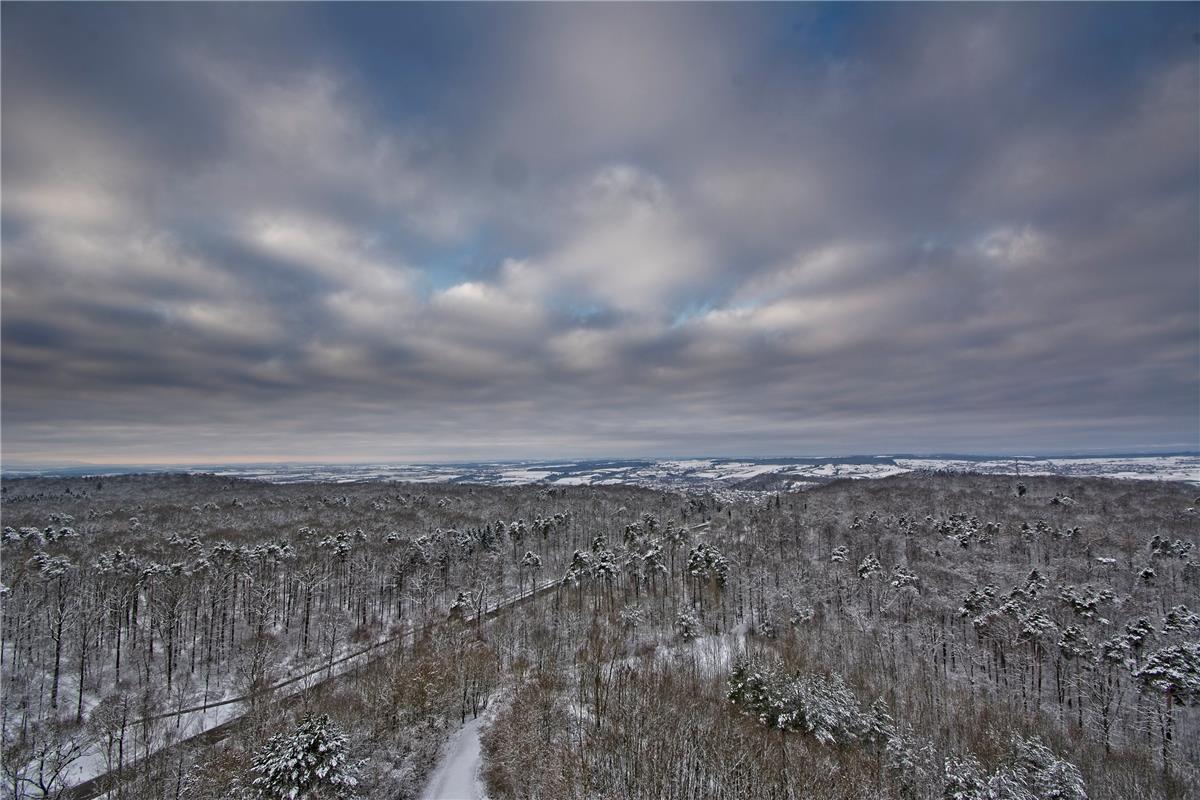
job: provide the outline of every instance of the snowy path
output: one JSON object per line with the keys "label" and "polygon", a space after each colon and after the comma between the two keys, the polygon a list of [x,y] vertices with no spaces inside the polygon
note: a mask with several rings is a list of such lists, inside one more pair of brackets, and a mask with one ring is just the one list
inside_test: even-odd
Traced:
{"label": "snowy path", "polygon": [[439,764],[431,775],[425,790],[421,796],[422,800],[485,800],[486,795],[479,774],[482,763],[480,735],[481,717],[467,722],[449,738],[443,748]]}

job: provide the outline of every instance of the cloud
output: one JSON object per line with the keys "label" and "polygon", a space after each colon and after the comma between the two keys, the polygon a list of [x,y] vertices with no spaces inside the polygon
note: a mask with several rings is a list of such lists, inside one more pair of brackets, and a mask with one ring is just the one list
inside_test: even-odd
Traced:
{"label": "cloud", "polygon": [[573,199],[563,222],[564,235],[552,247],[543,262],[553,281],[561,281],[563,290],[575,290],[587,298],[616,309],[644,313],[665,313],[691,289],[700,288],[712,279],[716,265],[701,230],[691,225],[672,199],[661,179],[627,164],[602,167],[586,181]]}
{"label": "cloud", "polygon": [[597,6],[482,7],[470,20],[435,7],[6,7],[3,37],[3,446],[10,459],[113,459],[519,457],[580,455],[1108,448],[1197,441],[1200,344],[1198,77],[1189,11],[1168,7]]}

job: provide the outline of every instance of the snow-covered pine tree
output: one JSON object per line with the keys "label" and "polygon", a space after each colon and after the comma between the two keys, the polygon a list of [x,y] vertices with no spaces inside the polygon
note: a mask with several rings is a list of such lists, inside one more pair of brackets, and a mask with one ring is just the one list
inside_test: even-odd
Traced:
{"label": "snow-covered pine tree", "polygon": [[305,800],[311,798],[352,798],[357,784],[356,765],[350,763],[347,736],[325,715],[306,715],[294,732],[274,735],[253,757],[251,771],[255,776],[251,783],[254,796],[263,800]]}
{"label": "snow-covered pine tree", "polygon": [[1175,705],[1194,706],[1200,705],[1200,641],[1160,648],[1150,655],[1140,669],[1133,673],[1133,677],[1140,682],[1144,690],[1161,692]]}
{"label": "snow-covered pine tree", "polygon": [[918,589],[920,581],[917,575],[902,565],[897,565],[893,568],[891,585],[895,588],[900,589],[909,588]]}
{"label": "snow-covered pine tree", "polygon": [[861,561],[857,569],[857,573],[860,579],[865,580],[882,573],[882,566],[876,557],[872,554],[868,554]]}
{"label": "snow-covered pine tree", "polygon": [[1162,694],[1164,704],[1160,710],[1160,730],[1161,752],[1164,772],[1169,772],[1171,765],[1171,745],[1174,732],[1173,710],[1175,706],[1200,706],[1200,641],[1163,647],[1151,654],[1140,667],[1133,672],[1133,678],[1138,681],[1143,692]]}
{"label": "snow-covered pine tree", "polygon": [[464,619],[467,613],[472,609],[473,605],[471,595],[465,591],[458,591],[455,599],[449,608],[449,615],[451,619]]}
{"label": "snow-covered pine tree", "polygon": [[533,573],[535,586],[537,573],[542,569],[542,560],[539,555],[531,551],[526,551],[520,563],[519,577],[521,591],[524,591],[524,572],[529,571]]}
{"label": "snow-covered pine tree", "polygon": [[942,797],[946,800],[985,800],[987,789],[987,782],[982,765],[972,754],[967,754],[960,756],[949,756],[945,759],[943,767],[943,788]]}
{"label": "snow-covered pine tree", "polygon": [[730,676],[728,697],[762,725],[787,732],[805,732],[825,744],[844,744],[873,742],[881,739],[885,728],[891,726],[890,719],[881,714],[882,706],[873,707],[870,713],[865,713],[853,692],[836,673],[828,677],[814,674],[805,676],[786,676],[777,663],[744,660],[738,662]]}
{"label": "snow-covered pine tree", "polygon": [[679,613],[675,622],[675,628],[682,639],[689,641],[696,638],[700,635],[701,627],[699,620],[689,611],[686,610]]}
{"label": "snow-covered pine tree", "polygon": [[1011,770],[1018,782],[1037,800],[1087,800],[1086,788],[1081,773],[1075,765],[1060,759],[1037,737],[1029,738],[1016,737],[1013,741],[1011,755]]}
{"label": "snow-covered pine tree", "polygon": [[947,757],[944,764],[942,797],[946,800],[1087,800],[1086,788],[1081,773],[1075,765],[1060,759],[1039,739],[1015,737],[1006,762],[990,775],[986,774],[978,759],[971,754]]}
{"label": "snow-covered pine tree", "polygon": [[858,700],[839,675],[835,673],[827,678],[816,674],[794,681],[789,692],[785,692],[785,711],[780,717],[779,726],[784,729],[805,731],[824,744],[848,744],[865,741],[871,732],[871,719],[864,713]]}
{"label": "snow-covered pine tree", "polygon": [[927,788],[932,784],[937,770],[937,766],[932,745],[928,740],[916,735],[911,725],[907,724],[893,730],[886,743],[884,750],[884,765],[895,781],[901,798],[905,800],[917,800],[928,796]]}
{"label": "snow-covered pine tree", "polygon": [[1189,610],[1186,605],[1179,605],[1170,610],[1164,618],[1161,629],[1164,634],[1176,632],[1187,633],[1200,629],[1200,616]]}

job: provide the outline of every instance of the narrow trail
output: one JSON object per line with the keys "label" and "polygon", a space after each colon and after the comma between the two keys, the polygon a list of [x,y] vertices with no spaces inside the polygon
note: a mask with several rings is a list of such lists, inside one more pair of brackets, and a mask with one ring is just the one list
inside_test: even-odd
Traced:
{"label": "narrow trail", "polygon": [[420,800],[486,800],[486,795],[480,775],[482,756],[480,730],[484,718],[480,717],[468,721],[451,736],[444,745],[438,765],[431,775]]}

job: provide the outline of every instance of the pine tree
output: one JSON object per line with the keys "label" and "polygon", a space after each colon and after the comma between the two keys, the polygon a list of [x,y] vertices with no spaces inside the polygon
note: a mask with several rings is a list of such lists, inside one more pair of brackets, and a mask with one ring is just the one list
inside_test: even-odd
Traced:
{"label": "pine tree", "polygon": [[1060,759],[1037,737],[1027,739],[1018,737],[1013,742],[1011,758],[1011,769],[1017,780],[1036,800],[1087,800],[1085,785],[1081,773],[1075,765]]}
{"label": "pine tree", "polygon": [[251,783],[256,797],[265,800],[304,800],[308,798],[352,798],[357,784],[356,769],[349,761],[349,750],[346,735],[325,715],[306,715],[295,732],[279,734],[271,738],[253,758],[251,770],[256,776]]}
{"label": "pine tree", "polygon": [[936,771],[936,763],[932,745],[929,741],[917,736],[909,724],[899,728],[894,728],[887,740],[884,750],[884,765],[896,783],[901,797],[905,800],[916,800],[927,796],[926,787],[931,783]]}
{"label": "pine tree", "polygon": [[1173,712],[1175,706],[1200,706],[1200,642],[1194,642],[1160,648],[1148,657],[1142,667],[1134,672],[1132,677],[1140,683],[1143,692],[1157,692],[1163,694],[1164,704],[1160,711],[1160,730],[1161,752],[1164,772],[1169,772],[1171,764],[1171,744],[1174,733]]}
{"label": "pine tree", "polygon": [[676,619],[675,624],[676,629],[682,639],[689,641],[698,637],[700,633],[701,626],[699,620],[690,612],[685,610],[679,613]]}
{"label": "pine tree", "polygon": [[1200,615],[1190,611],[1186,605],[1179,605],[1170,610],[1164,618],[1161,630],[1164,634],[1175,632],[1186,633],[1200,629]]}
{"label": "pine tree", "polygon": [[1200,643],[1186,643],[1161,648],[1149,656],[1143,666],[1134,673],[1133,677],[1141,683],[1144,690],[1161,692],[1168,697],[1168,704],[1200,706]]}
{"label": "pine tree", "polygon": [[867,554],[860,563],[857,569],[857,573],[860,579],[865,580],[874,577],[882,572],[882,567],[876,557],[872,554]]}
{"label": "pine tree", "polygon": [[942,797],[946,800],[985,800],[987,789],[987,783],[982,765],[973,755],[968,754],[961,756],[950,756],[945,759],[943,769],[943,790]]}
{"label": "pine tree", "polygon": [[469,592],[463,591],[458,591],[455,599],[449,608],[449,615],[450,619],[464,619],[473,606],[472,598]]}
{"label": "pine tree", "polygon": [[873,707],[870,713],[865,713],[856,697],[839,675],[785,676],[778,664],[749,661],[740,661],[731,673],[727,696],[763,725],[786,732],[805,732],[825,744],[844,744],[878,741],[891,725],[879,706]]}

